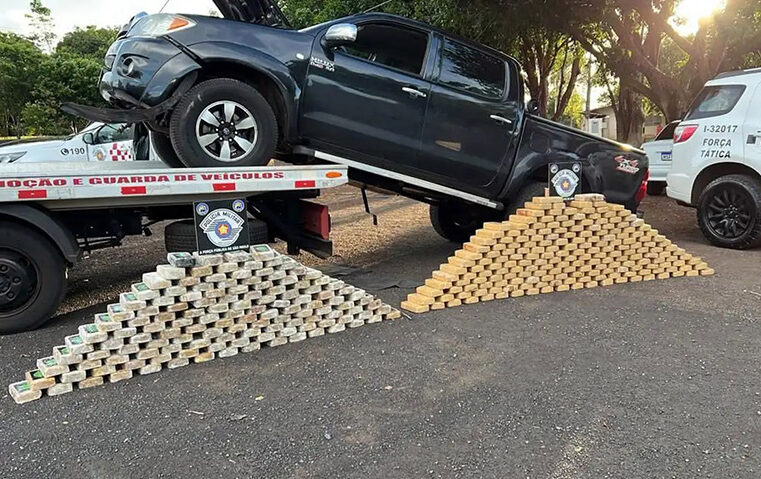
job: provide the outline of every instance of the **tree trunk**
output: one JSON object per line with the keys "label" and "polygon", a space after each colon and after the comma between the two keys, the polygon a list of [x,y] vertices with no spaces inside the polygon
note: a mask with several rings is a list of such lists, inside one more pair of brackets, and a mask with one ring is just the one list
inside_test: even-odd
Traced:
{"label": "tree trunk", "polygon": [[641,97],[630,89],[622,85],[619,90],[616,115],[617,127],[617,138],[619,142],[626,143],[638,147],[642,144],[643,138],[644,115],[641,106]]}

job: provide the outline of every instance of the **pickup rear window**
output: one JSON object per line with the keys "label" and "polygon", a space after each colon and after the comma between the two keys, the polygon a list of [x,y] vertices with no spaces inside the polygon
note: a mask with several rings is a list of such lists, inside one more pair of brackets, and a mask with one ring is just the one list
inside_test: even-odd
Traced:
{"label": "pickup rear window", "polygon": [[720,86],[709,86],[704,88],[693,103],[685,120],[694,120],[720,116],[728,113],[732,111],[745,91],[746,87],[742,85],[724,85]]}
{"label": "pickup rear window", "polygon": [[492,98],[501,98],[505,89],[506,77],[506,63],[502,60],[457,42],[446,39],[442,50],[441,63],[441,71],[439,83],[472,93]]}

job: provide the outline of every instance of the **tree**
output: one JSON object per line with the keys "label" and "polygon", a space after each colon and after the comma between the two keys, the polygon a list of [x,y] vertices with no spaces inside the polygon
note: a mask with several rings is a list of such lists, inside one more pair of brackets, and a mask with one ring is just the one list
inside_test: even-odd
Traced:
{"label": "tree", "polygon": [[33,100],[32,88],[36,83],[41,72],[40,66],[44,57],[42,53],[32,42],[18,35],[0,32],[0,99],[0,136],[13,135],[22,135],[22,112],[25,105]]}
{"label": "tree", "polygon": [[31,0],[30,5],[30,13],[25,14],[25,18],[29,21],[29,25],[34,33],[28,37],[42,50],[48,52],[52,51],[55,43],[56,35],[54,31],[54,24],[51,17],[51,10],[43,5],[41,0]]}
{"label": "tree", "polygon": [[73,31],[65,34],[60,42],[56,46],[55,53],[59,55],[64,54],[88,58],[100,62],[102,62],[111,43],[115,40],[119,30],[118,28],[100,28],[93,26],[87,26],[85,29],[77,28]]}
{"label": "tree", "polygon": [[[669,121],[681,118],[692,100],[706,81],[720,72],[742,67],[749,53],[759,50],[761,38],[761,0],[727,0],[726,8],[721,14],[703,22],[695,35],[680,34],[673,24],[675,7],[679,0],[538,0],[532,3],[554,6],[547,10],[556,14],[545,17],[551,27],[567,32],[619,79],[624,87],[648,98],[659,107]],[[662,61],[664,41],[672,42],[684,58],[683,62]]]}

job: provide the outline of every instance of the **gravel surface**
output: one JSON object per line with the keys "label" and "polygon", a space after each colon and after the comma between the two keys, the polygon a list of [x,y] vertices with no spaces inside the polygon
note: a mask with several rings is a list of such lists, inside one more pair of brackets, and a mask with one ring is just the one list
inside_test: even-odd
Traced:
{"label": "gravel surface", "polygon": [[[696,227],[694,213],[663,198],[649,198],[644,205],[646,220],[689,251],[703,257],[718,271],[714,277],[673,279],[494,302],[436,312],[273,349],[192,366],[19,406],[6,395],[0,399],[0,477],[356,477],[631,478],[672,477],[756,478],[761,476],[761,336],[758,322],[761,317],[761,251],[737,252],[708,247]],[[428,225],[427,208],[404,199],[376,197],[373,203],[382,224],[376,229],[347,189],[327,199],[343,206],[333,212],[337,264],[353,267],[345,279],[397,305],[411,288],[375,289],[401,282],[418,285],[457,247],[438,238]],[[40,331],[0,338],[0,379],[8,385],[100,307],[82,308],[108,298],[164,256],[158,236],[117,250],[99,252],[71,273],[73,283],[68,312]]]}

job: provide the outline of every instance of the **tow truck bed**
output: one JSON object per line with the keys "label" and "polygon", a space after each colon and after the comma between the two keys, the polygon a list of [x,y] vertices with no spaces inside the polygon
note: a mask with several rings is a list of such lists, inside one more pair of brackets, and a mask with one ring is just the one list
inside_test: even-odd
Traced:
{"label": "tow truck bed", "polygon": [[295,254],[304,249],[322,257],[332,255],[332,244],[329,239],[330,222],[327,207],[306,201],[319,195],[321,189],[340,186],[348,182],[348,167],[338,165],[173,169],[160,162],[125,162],[121,163],[42,163],[0,166],[0,334],[30,330],[42,324],[54,314],[64,295],[67,268],[79,260],[83,251],[119,246],[126,235],[151,235],[150,226],[168,220],[177,220],[164,230],[168,248],[193,249],[195,228],[192,222],[193,202],[233,198],[247,198],[249,207],[249,228],[257,241],[273,241],[277,238],[287,241],[289,253]]}

